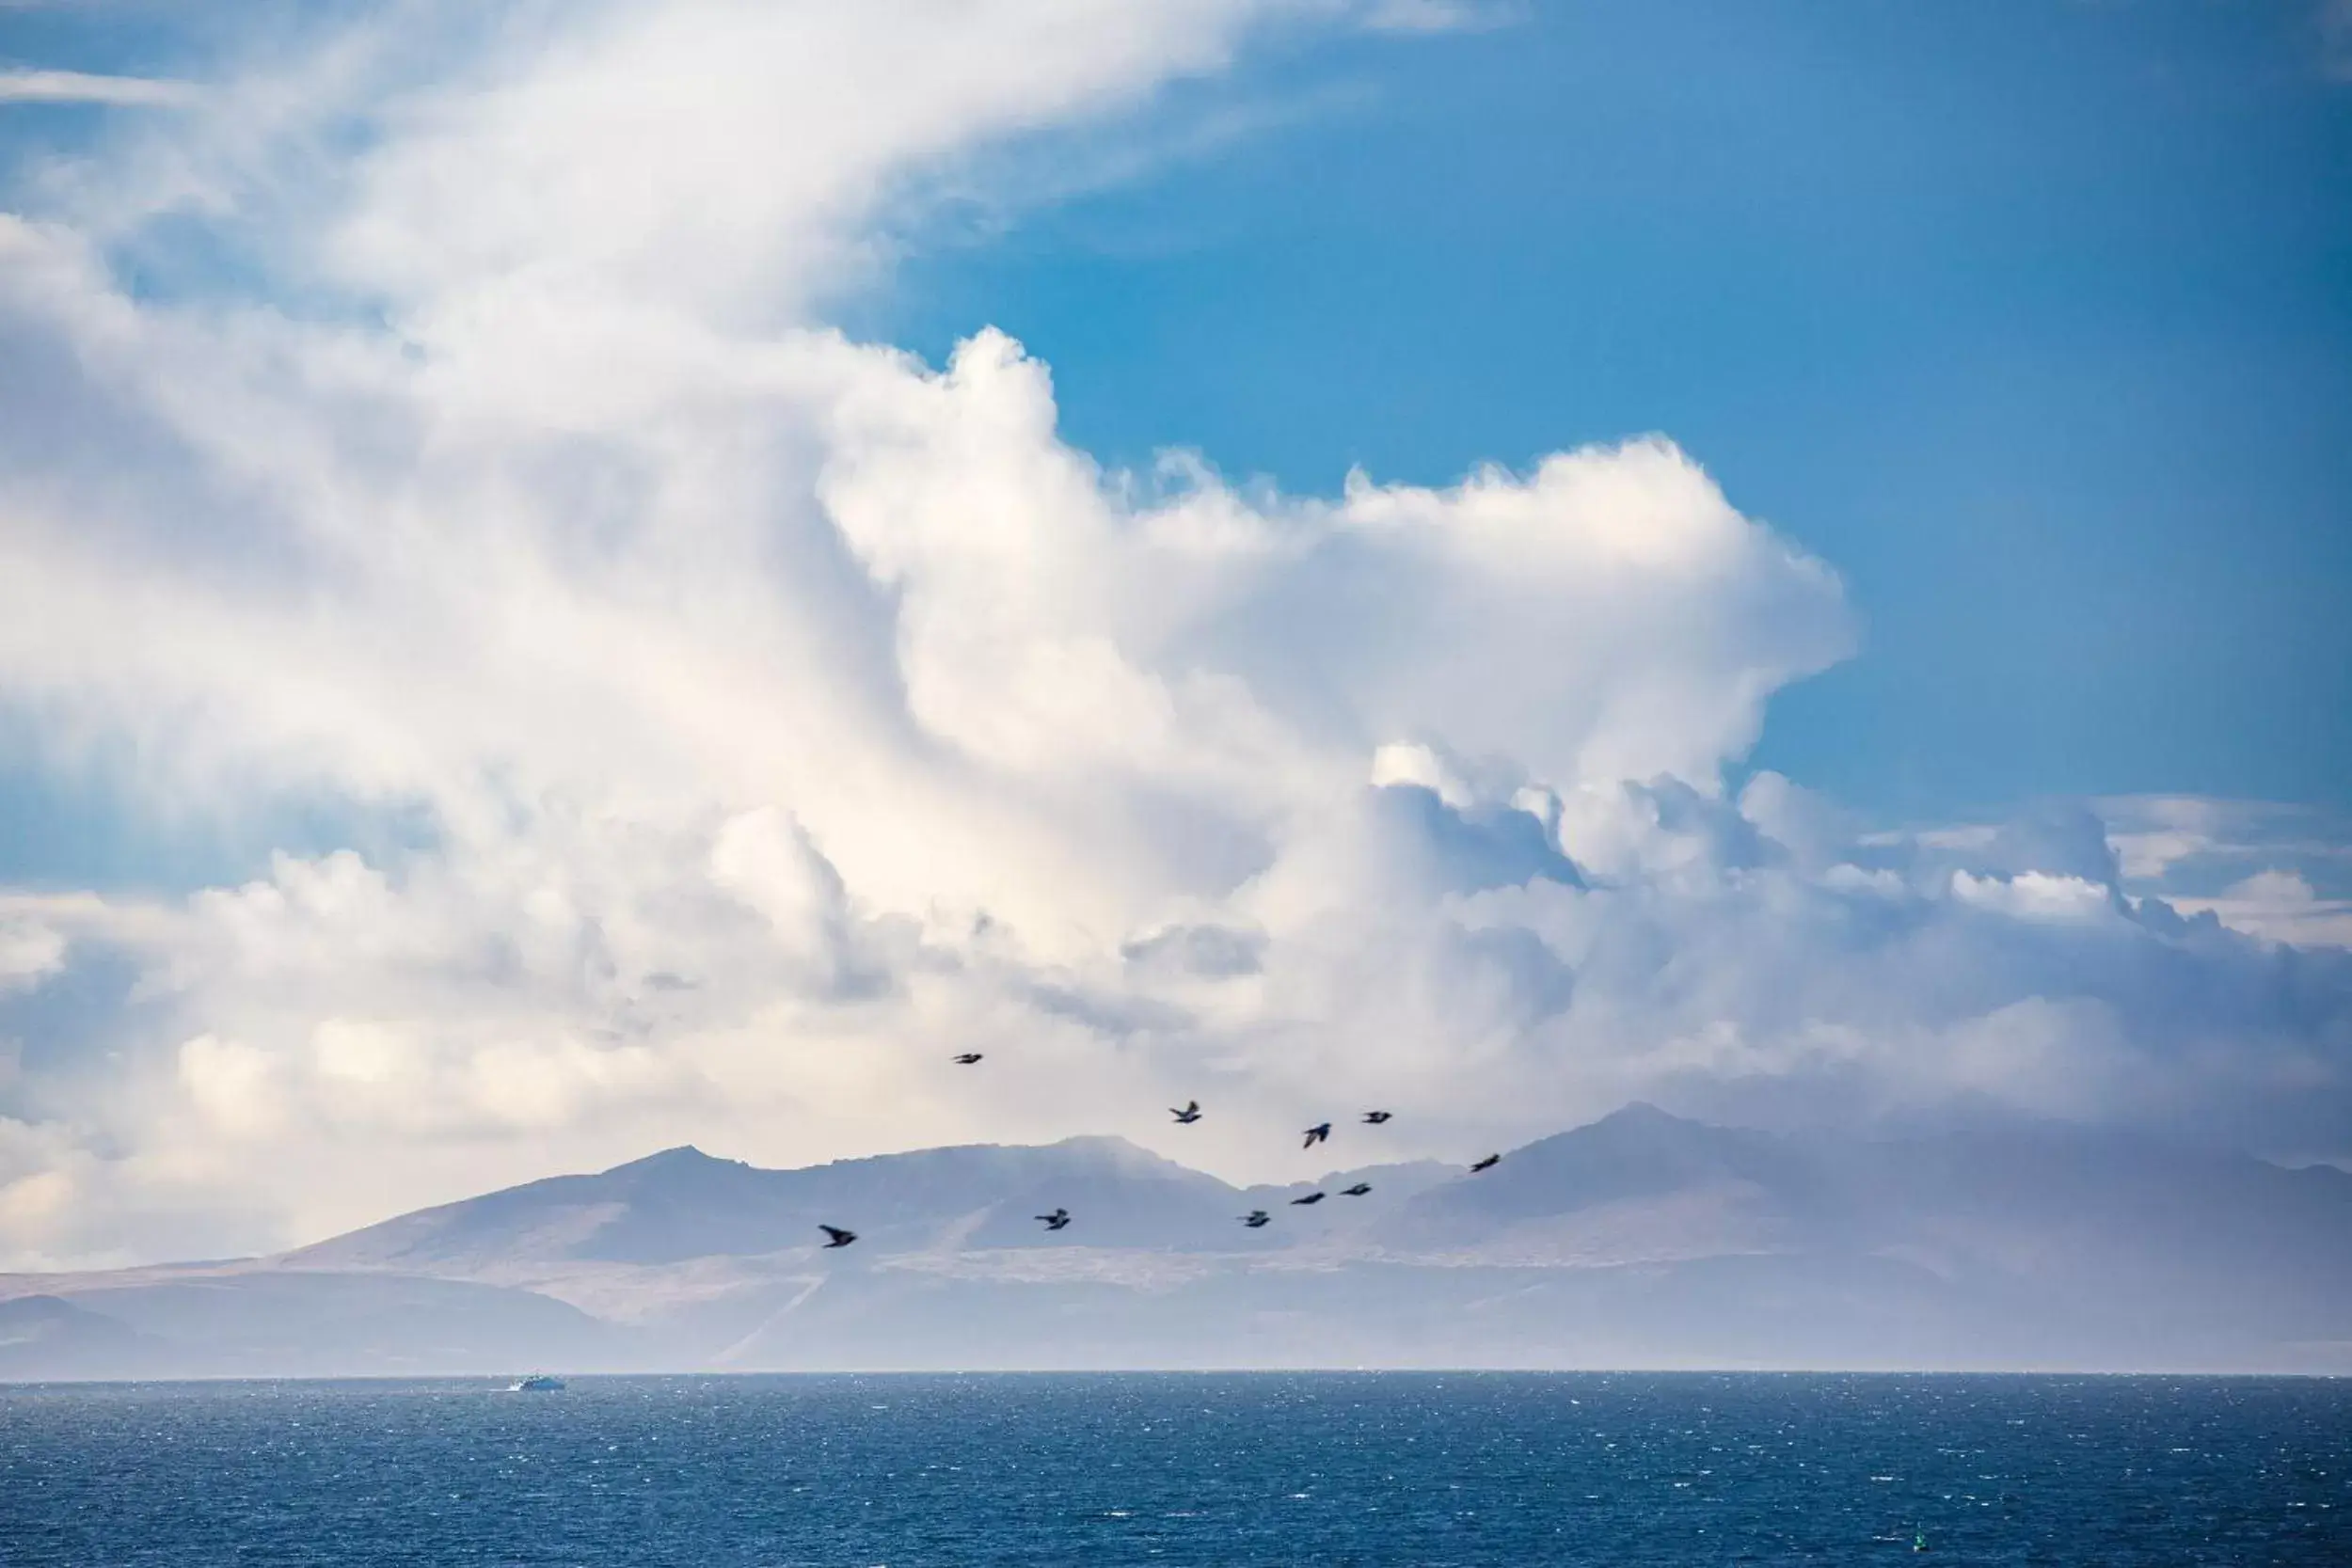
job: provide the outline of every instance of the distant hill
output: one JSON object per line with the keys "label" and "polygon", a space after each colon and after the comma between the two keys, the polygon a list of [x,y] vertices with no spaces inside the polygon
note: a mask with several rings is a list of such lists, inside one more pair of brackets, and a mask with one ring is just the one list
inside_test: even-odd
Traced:
{"label": "distant hill", "polygon": [[[1438,1365],[2352,1370],[2352,1178],[2063,1128],[1890,1141],[1772,1135],[1700,1124],[1639,1105],[1516,1150],[1486,1174],[1422,1163],[1332,1173],[1320,1205],[1292,1206],[1305,1187],[1238,1189],[1114,1138],[945,1148],[774,1171],[676,1148],[596,1174],[559,1177],[409,1214],[276,1258],[89,1275],[0,1278],[0,1377],[562,1370]],[[855,1247],[820,1250],[819,1222],[856,1228]],[[1076,1223],[1049,1235],[1031,1217],[1066,1205]],[[1237,1223],[1253,1207],[1276,1215],[1261,1231]]]}
{"label": "distant hill", "polygon": [[561,1177],[404,1216],[286,1255],[298,1267],[400,1269],[469,1278],[540,1263],[596,1262],[650,1266],[716,1256],[761,1256],[807,1248],[820,1221],[853,1226],[873,1251],[935,1246],[948,1240],[978,1248],[1047,1243],[1031,1215],[1084,1199],[1086,1228],[1063,1233],[1069,1244],[1209,1246],[1231,1242],[1233,1188],[1116,1138],[1089,1137],[1044,1147],[969,1146],[856,1160],[795,1170],[764,1170],[681,1147],[595,1175]]}

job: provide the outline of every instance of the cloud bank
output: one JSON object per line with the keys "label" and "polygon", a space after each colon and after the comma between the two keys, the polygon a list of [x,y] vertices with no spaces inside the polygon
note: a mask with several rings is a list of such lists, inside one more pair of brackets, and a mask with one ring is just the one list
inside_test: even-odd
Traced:
{"label": "cloud bank", "polygon": [[[159,821],[271,820],[326,803],[373,852],[281,853],[244,884],[131,895],[24,887],[0,901],[0,1260],[103,1261],[278,1246],[419,1204],[684,1141],[771,1164],[935,1143],[1118,1131],[1239,1177],[1272,1175],[1295,1128],[1359,1101],[1405,1107],[1396,1151],[1459,1157],[1647,1097],[1701,1115],[1782,1125],[2030,1115],[2158,1127],[2305,1155],[2352,1154],[2352,975],[2323,927],[2263,925],[2296,891],[2274,878],[2197,909],[2166,901],[2163,811],[2118,833],[2079,805],[1979,830],[1875,834],[1782,778],[1732,779],[1775,690],[1848,655],[1855,633],[1835,573],[1734,507],[1670,441],[1643,438],[1427,489],[1355,476],[1337,497],[1287,497],[1174,453],[1152,473],[1106,472],[1059,438],[1047,368],[983,327],[939,368],[827,328],[823,302],[873,275],[879,233],[946,177],[969,187],[1006,147],[1084,133],[1272,38],[1398,24],[1399,7],[1233,0],[787,6],[667,0],[576,8],[395,8],[271,47],[173,119],[41,170],[0,218],[0,703],[56,777],[104,772]],[[1158,1108],[1198,1096],[1212,1117],[1177,1138]]]}

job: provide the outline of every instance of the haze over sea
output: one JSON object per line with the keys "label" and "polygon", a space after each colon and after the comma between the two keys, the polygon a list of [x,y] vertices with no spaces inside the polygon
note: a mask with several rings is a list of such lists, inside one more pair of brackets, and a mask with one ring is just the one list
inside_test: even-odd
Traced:
{"label": "haze over sea", "polygon": [[2131,1377],[1704,1374],[1237,1373],[613,1378],[576,1381],[564,1393],[512,1396],[477,1380],[21,1386],[0,1391],[0,1560],[11,1564],[546,1564],[763,1568],[999,1563],[1644,1564],[1850,1562],[1910,1556],[1922,1536],[1935,1560],[1978,1564],[2340,1564],[2352,1560],[2352,1386],[2339,1380]]}

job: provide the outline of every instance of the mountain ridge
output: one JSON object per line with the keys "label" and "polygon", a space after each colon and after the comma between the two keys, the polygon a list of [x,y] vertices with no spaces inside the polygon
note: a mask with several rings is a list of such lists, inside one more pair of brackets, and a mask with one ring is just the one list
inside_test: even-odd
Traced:
{"label": "mountain ridge", "polygon": [[[0,1277],[0,1376],[488,1370],[555,1361],[579,1369],[1273,1365],[2148,1366],[2249,1370],[2352,1370],[2352,1176],[2053,1129],[1883,1140],[1781,1135],[1696,1122],[1642,1103],[1515,1148],[1486,1174],[1420,1160],[1328,1171],[1315,1181],[1240,1188],[1112,1135],[1040,1145],[967,1144],[771,1170],[680,1145],[596,1172],[554,1176],[403,1215],[267,1258],[87,1275]],[[818,1221],[858,1230],[855,1247],[823,1251]],[[1076,1223],[1050,1234],[1034,1218],[1062,1206]],[[1258,1231],[1238,1223],[1252,1207],[1276,1216]]]}

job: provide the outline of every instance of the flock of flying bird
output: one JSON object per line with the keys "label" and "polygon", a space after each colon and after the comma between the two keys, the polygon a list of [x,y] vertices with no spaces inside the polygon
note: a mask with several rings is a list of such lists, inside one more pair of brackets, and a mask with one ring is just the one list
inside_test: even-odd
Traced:
{"label": "flock of flying bird", "polygon": [[[856,1231],[820,1223],[818,1227],[827,1235],[826,1248],[847,1247],[860,1239]],[[1063,1230],[1073,1222],[1069,1210],[1058,1207],[1050,1213],[1034,1216],[1050,1232]],[[1188,1126],[1201,1119],[1202,1111],[1197,1099],[1181,1108],[1169,1108],[1176,1124]],[[1305,1130],[1302,1148],[1311,1148],[1329,1139],[1332,1124],[1327,1120]],[[1260,1229],[1271,1223],[1271,1215],[1265,1210],[1255,1210],[1238,1218],[1248,1228]],[[1382,1109],[1363,1113],[1361,1122],[1377,1127],[1392,1119],[1392,1113]],[[1328,1195],[1318,1189],[1290,1201],[1293,1206],[1311,1206],[1323,1202]],[[1471,1173],[1485,1172],[1497,1164],[1502,1156],[1494,1152],[1469,1165]],[[1371,1184],[1360,1181],[1340,1190],[1340,1196],[1363,1196],[1373,1191]],[[950,1060],[961,1066],[975,1066],[983,1059],[983,1053],[970,1052],[955,1054]]]}

